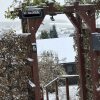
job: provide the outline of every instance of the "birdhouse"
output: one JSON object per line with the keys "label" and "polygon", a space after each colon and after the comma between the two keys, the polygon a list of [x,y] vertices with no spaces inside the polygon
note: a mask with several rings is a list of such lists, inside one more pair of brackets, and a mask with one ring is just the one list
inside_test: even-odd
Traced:
{"label": "birdhouse", "polygon": [[40,18],[44,16],[43,9],[44,8],[38,8],[34,6],[26,6],[22,12],[22,18]]}
{"label": "birdhouse", "polygon": [[96,33],[92,33],[92,49],[95,51],[100,51],[100,33],[94,32]]}

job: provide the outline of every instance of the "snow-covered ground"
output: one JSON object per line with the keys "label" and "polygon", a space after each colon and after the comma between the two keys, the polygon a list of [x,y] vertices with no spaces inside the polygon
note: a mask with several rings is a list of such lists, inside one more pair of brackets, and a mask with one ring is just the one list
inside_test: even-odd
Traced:
{"label": "snow-covered ground", "polygon": [[[78,86],[76,85],[71,85],[70,87],[69,85],[69,90],[70,100],[78,100],[78,95],[77,97],[78,91],[77,93],[78,89]],[[58,90],[59,92],[59,100],[67,100],[66,97],[66,87],[64,86],[62,87],[57,88],[60,90]],[[49,100],[56,100],[56,96],[55,93],[49,93]],[[46,98],[46,93],[44,96],[44,100],[48,100]]]}

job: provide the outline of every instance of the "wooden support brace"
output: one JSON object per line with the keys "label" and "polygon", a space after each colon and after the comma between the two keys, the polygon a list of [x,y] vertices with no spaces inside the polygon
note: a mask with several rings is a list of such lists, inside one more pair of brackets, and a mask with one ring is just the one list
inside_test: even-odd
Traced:
{"label": "wooden support brace", "polygon": [[66,13],[66,15],[77,30],[79,27],[79,22],[76,17],[75,17],[73,13]]}
{"label": "wooden support brace", "polygon": [[93,10],[85,12],[87,11],[84,11],[76,10],[76,13],[80,16],[87,26],[90,32],[93,33],[91,32],[96,32],[96,28],[95,19],[95,11]]}

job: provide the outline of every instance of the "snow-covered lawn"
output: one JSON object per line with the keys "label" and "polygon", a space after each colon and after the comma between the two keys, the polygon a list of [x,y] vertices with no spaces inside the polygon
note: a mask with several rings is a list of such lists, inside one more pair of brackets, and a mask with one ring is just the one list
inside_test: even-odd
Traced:
{"label": "snow-covered lawn", "polygon": [[[78,100],[77,92],[78,90],[78,86],[76,85],[71,85],[70,87],[69,85],[69,90],[70,100]],[[64,86],[62,87],[57,88],[60,90],[58,90],[59,92],[59,100],[67,100],[66,97],[66,87]],[[55,93],[49,93],[49,100],[56,100],[56,98]],[[46,93],[44,96],[44,100],[46,100]]]}

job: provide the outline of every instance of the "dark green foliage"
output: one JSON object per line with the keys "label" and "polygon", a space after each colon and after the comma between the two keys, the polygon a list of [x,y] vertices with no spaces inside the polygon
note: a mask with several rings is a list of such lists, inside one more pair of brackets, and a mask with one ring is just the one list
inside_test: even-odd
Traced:
{"label": "dark green foliage", "polygon": [[[87,95],[86,99],[87,98],[86,100],[93,100],[93,87],[92,72],[92,66],[90,54],[91,53],[90,48],[90,40],[89,42],[90,38],[90,34],[87,29],[83,29],[82,31],[83,39],[83,45],[84,53],[83,54],[84,58],[83,62],[84,60],[84,65],[83,65],[85,69],[85,75],[86,83]],[[78,73],[80,76],[79,62],[78,58],[78,54],[77,54],[76,59],[77,65]],[[78,51],[77,44],[78,46],[77,42],[78,42],[76,38],[77,36],[77,34],[74,38],[75,42],[75,44],[77,52],[78,53]],[[81,100],[81,97],[80,98]]]}
{"label": "dark green foliage", "polygon": [[56,27],[57,26],[53,25],[51,30],[50,31],[50,32],[45,31],[45,30],[41,32],[40,39],[44,39],[53,38],[58,38],[58,35],[56,29]]}
{"label": "dark green foliage", "polygon": [[[18,18],[18,10],[15,9],[17,3],[18,5],[18,2],[20,6],[21,6],[23,2],[20,1],[22,0],[13,0],[13,3],[9,6],[7,11],[5,12],[5,16],[6,18],[15,19],[17,16]],[[49,0],[23,0],[25,5],[25,6],[19,9],[24,9],[26,5],[27,6],[32,5],[30,6],[34,5],[37,5],[41,7],[45,5],[46,6],[49,2]],[[100,0],[94,0],[96,1],[90,0],[80,0],[80,3],[86,4],[87,3],[93,3],[98,5],[98,2],[100,2]],[[64,7],[65,6],[61,6],[60,3],[59,3],[54,0],[52,0],[54,3],[54,5],[58,10],[63,11]],[[73,1],[71,0],[65,0],[66,2],[73,3]],[[12,14],[12,9],[14,9],[13,13]]]}
{"label": "dark green foliage", "polygon": [[50,38],[58,38],[58,35],[56,30],[56,26],[54,25],[53,25],[51,30],[50,31],[49,36],[50,34]]}
{"label": "dark green foliage", "polygon": [[49,36],[48,32],[44,30],[44,31],[41,32],[40,39],[48,39],[49,37]]}

